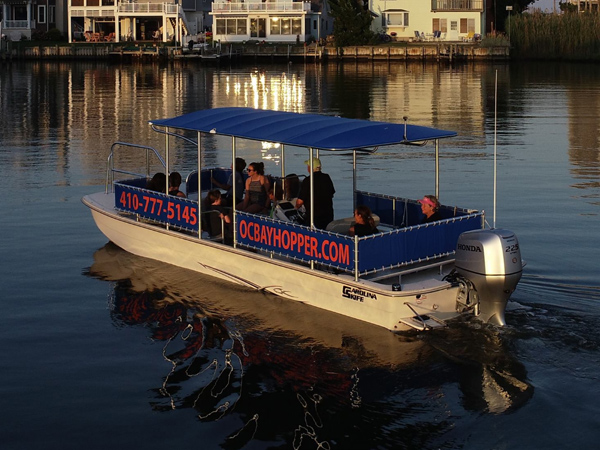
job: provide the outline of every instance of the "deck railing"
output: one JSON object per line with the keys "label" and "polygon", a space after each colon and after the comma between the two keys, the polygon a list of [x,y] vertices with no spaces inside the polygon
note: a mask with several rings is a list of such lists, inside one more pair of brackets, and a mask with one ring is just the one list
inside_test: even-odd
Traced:
{"label": "deck railing", "polygon": [[124,4],[122,3],[118,5],[118,11],[120,14],[129,13],[154,13],[177,14],[179,6],[178,4],[166,3],[134,3]]}
{"label": "deck railing", "polygon": [[483,0],[432,0],[432,11],[483,11]]}
{"label": "deck railing", "polygon": [[25,20],[4,20],[3,22],[2,20],[3,27],[6,29],[22,29],[35,28],[36,25],[34,20],[29,21]]}
{"label": "deck railing", "polygon": [[305,2],[280,1],[274,2],[217,2],[212,3],[212,12],[217,13],[262,12],[288,12],[311,11],[311,2]]}

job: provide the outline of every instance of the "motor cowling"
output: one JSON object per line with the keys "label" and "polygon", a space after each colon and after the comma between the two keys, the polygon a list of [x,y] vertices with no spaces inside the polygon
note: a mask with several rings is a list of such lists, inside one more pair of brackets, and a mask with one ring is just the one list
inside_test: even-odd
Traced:
{"label": "motor cowling", "polygon": [[515,289],[521,277],[523,267],[519,245],[516,235],[512,231],[501,229],[493,229],[491,230],[476,230],[462,233],[457,242],[455,267],[458,274],[467,279],[475,286],[479,299],[479,318],[483,321],[502,326],[506,324],[504,314],[507,302],[510,296]]}

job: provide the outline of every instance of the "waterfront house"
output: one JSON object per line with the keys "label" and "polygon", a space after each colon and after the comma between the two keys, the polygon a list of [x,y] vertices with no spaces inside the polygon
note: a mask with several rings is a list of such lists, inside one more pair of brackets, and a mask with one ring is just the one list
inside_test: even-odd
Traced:
{"label": "waterfront house", "polygon": [[332,31],[331,20],[328,15],[324,2],[317,2],[313,3],[304,1],[284,0],[214,0],[212,4],[213,30],[214,39],[223,43],[245,42],[251,40],[267,43],[287,43],[306,42],[313,39],[318,40],[327,36]]}
{"label": "waterfront house", "polygon": [[[57,24],[60,20],[61,2],[57,4],[56,0],[0,0],[0,35],[14,41],[25,39],[30,39],[38,34],[44,33],[52,29],[57,28]],[[59,10],[57,16],[57,6]]]}
{"label": "waterfront house", "polygon": [[383,32],[393,36],[396,40],[415,41],[413,40],[426,41],[442,40],[453,41],[473,40],[476,35],[485,35],[485,17],[484,0],[370,0],[370,8],[373,14],[372,30],[376,32]]}
{"label": "waterfront house", "polygon": [[181,42],[182,36],[189,34],[189,30],[183,6],[176,1],[149,0],[142,2],[130,0],[67,0],[69,4],[69,25],[68,30],[69,42],[76,40],[85,40],[89,42],[151,41],[158,42],[166,42],[174,39]]}

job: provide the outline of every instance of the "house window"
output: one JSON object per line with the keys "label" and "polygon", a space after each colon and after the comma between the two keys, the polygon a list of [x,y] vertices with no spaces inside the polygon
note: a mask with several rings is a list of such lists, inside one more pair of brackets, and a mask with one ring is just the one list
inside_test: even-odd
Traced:
{"label": "house window", "polygon": [[38,5],[38,23],[46,23],[46,6],[44,5]]}
{"label": "house window", "polygon": [[433,28],[431,29],[434,31],[439,31],[445,33],[448,31],[447,28],[447,19],[439,19],[435,18],[437,19],[433,19],[432,24]]}
{"label": "house window", "polygon": [[470,19],[462,18],[464,19],[460,19],[460,33],[462,34],[466,34],[471,32],[475,33],[475,19]]}
{"label": "house window", "polygon": [[450,24],[450,30],[453,31],[457,31],[458,29],[458,22],[456,21],[451,21]]}
{"label": "house window", "polygon": [[[302,30],[302,23],[300,18],[274,18],[270,19],[270,35],[300,35]],[[316,27],[316,21],[315,24]]]}
{"label": "house window", "polygon": [[313,29],[316,30],[317,28],[317,20],[314,20],[313,23]]}
{"label": "house window", "polygon": [[386,20],[383,24],[384,27],[396,26],[397,27],[405,27],[409,26],[409,12],[403,12],[401,13],[388,13],[386,16]]}
{"label": "house window", "polygon": [[229,19],[216,19],[216,34],[225,35],[223,34],[232,35],[247,35],[247,23],[246,19],[227,18]]}

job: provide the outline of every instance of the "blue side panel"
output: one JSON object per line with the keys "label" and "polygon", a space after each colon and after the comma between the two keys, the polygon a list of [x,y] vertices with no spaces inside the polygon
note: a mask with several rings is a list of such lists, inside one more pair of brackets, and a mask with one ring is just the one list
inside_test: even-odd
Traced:
{"label": "blue side panel", "polygon": [[[361,191],[356,191],[356,197],[357,205],[366,205],[376,214],[380,217],[381,223],[396,227],[404,227],[415,226],[421,224],[424,218],[420,204],[415,200],[365,192]],[[441,205],[439,211],[443,219],[465,216],[471,214],[467,209],[459,208],[445,205]]]}
{"label": "blue side panel", "polygon": [[314,261],[318,263],[348,271],[354,271],[354,242],[352,237],[327,232],[322,230],[314,230],[304,226],[272,219],[268,217],[238,212],[236,224],[237,234],[237,242],[242,245],[253,248],[269,251],[305,262]]}
{"label": "blue side panel", "polygon": [[363,273],[384,268],[396,267],[419,261],[454,253],[459,235],[466,231],[481,229],[483,212],[471,215],[453,219],[449,221],[441,221],[426,225],[404,228],[359,239],[358,264],[359,272]]}
{"label": "blue side panel", "polygon": [[119,182],[114,184],[115,192],[115,206],[117,210],[137,214],[144,218],[167,224],[192,231],[198,231],[198,207],[196,202],[183,198],[152,191],[131,186],[125,183]]}

